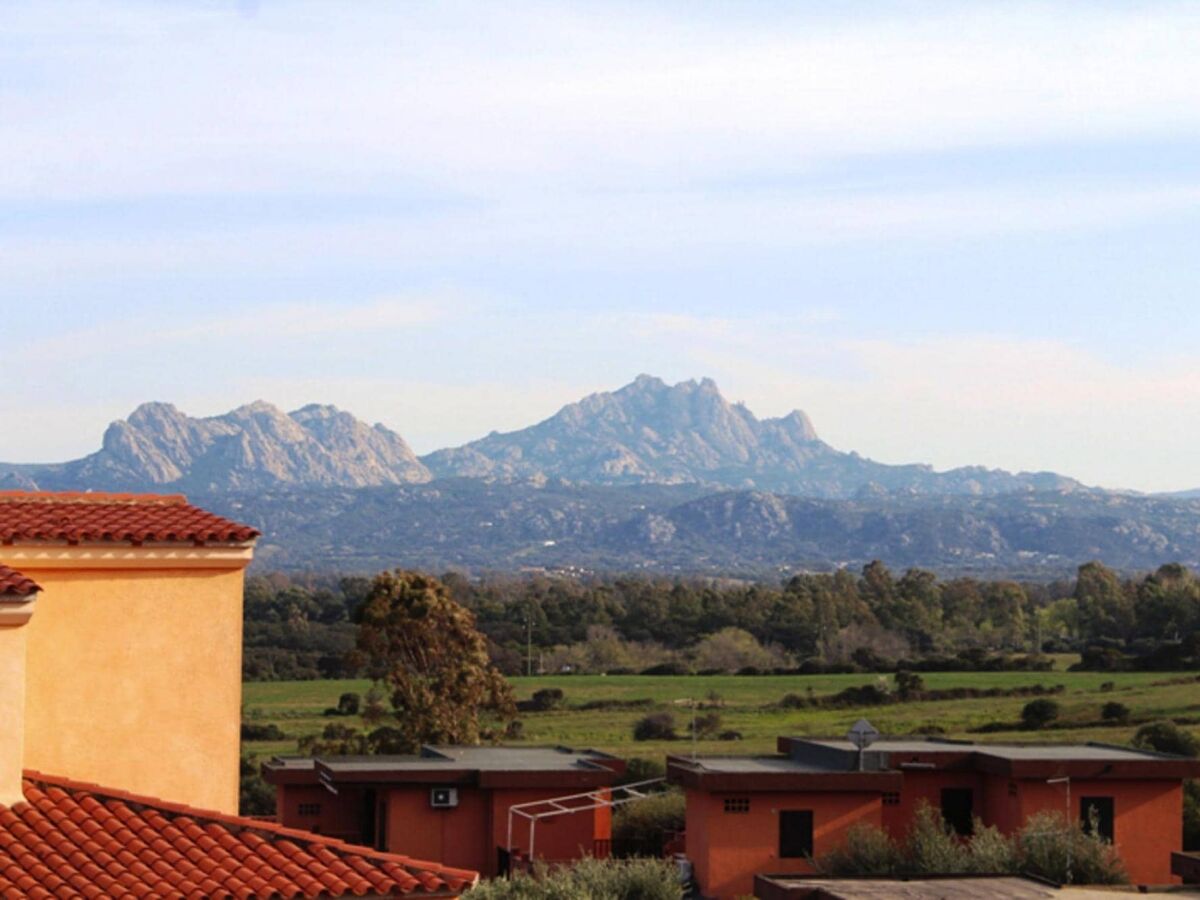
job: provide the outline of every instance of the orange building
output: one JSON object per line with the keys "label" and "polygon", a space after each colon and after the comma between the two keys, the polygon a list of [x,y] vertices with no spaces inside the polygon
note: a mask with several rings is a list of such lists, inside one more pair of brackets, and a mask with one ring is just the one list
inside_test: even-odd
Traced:
{"label": "orange building", "polygon": [[38,770],[228,812],[237,812],[241,690],[242,575],[251,558],[258,531],[194,507],[181,496],[0,491],[0,561],[41,585],[36,614],[21,631],[24,658],[24,764]]}
{"label": "orange building", "polygon": [[190,506],[180,497],[0,493],[0,797],[0,896],[50,900],[73,898],[338,898],[353,896],[455,898],[476,883],[477,873],[347,844],[336,839],[227,813],[236,808],[240,690],[241,576],[257,532]]}
{"label": "orange building", "polygon": [[703,895],[722,898],[750,894],[755,874],[811,873],[810,860],[836,847],[853,824],[869,822],[899,837],[906,831],[921,800],[930,803],[959,834],[970,834],[975,818],[1010,834],[1032,814],[1044,810],[1061,811],[1075,821],[1096,820],[1099,832],[1114,843],[1134,883],[1163,884],[1172,882],[1171,856],[1182,844],[1182,780],[1200,775],[1200,761],[1121,747],[1096,744],[1019,746],[930,739],[880,740],[861,753],[849,741],[779,738],[779,755],[768,757],[669,758],[668,778],[683,787],[687,797],[686,848]]}
{"label": "orange building", "polygon": [[[417,755],[321,758],[278,757],[263,765],[264,778],[277,787],[277,814],[282,824],[334,836],[350,842],[441,861],[447,865],[495,875],[504,869],[508,851],[528,857],[532,838],[535,859],[561,863],[590,855],[606,855],[611,838],[611,808],[604,803],[625,762],[597,751],[576,752],[565,748],[465,747],[426,747]],[[539,818],[535,823],[519,815],[509,815],[512,806],[536,804],[527,810],[535,814],[553,809],[538,802],[576,794],[593,794],[595,802],[568,802],[568,808],[583,807],[569,813]]]}

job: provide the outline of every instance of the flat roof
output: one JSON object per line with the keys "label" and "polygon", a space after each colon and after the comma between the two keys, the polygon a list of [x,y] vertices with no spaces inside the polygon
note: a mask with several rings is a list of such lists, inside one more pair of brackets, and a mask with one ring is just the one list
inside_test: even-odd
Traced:
{"label": "flat roof", "polygon": [[726,756],[704,756],[693,759],[674,758],[672,761],[680,765],[690,765],[700,770],[716,773],[744,774],[757,773],[844,773],[846,769],[801,761],[781,756],[746,757]]}
{"label": "flat roof", "polygon": [[624,769],[624,760],[592,749],[578,751],[563,747],[452,746],[440,747],[424,746],[418,754],[364,756],[360,755],[311,757],[277,756],[263,765],[263,774],[272,784],[459,784],[486,787],[593,787],[611,784]]}
{"label": "flat roof", "polygon": [[[946,740],[901,738],[895,739],[881,738],[870,745],[866,752],[902,754],[957,753],[976,753],[1013,760],[1142,761],[1156,761],[1175,758],[1168,755],[1146,750],[1094,743],[1032,744],[1012,744]],[[850,752],[857,752],[853,744],[846,740],[797,737],[794,740]]]}
{"label": "flat roof", "polygon": [[494,747],[456,746],[448,747],[424,748],[425,752],[419,755],[338,756],[319,757],[320,766],[339,773],[368,772],[412,770],[421,771],[436,767],[498,772],[515,771],[568,771],[586,769],[607,768],[602,762],[613,762],[616,758],[591,750],[575,751],[569,748],[555,747]]}

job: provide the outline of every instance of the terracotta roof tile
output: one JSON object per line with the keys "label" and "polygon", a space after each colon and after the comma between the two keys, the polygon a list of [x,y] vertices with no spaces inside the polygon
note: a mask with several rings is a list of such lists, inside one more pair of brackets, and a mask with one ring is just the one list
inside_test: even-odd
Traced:
{"label": "terracotta roof tile", "polygon": [[0,563],[0,600],[4,599],[25,598],[37,593],[42,589],[36,583],[21,573]]}
{"label": "terracotta roof tile", "polygon": [[0,542],[11,543],[20,541],[125,542],[140,544],[144,542],[243,543],[258,537],[260,532],[189,504],[183,495],[125,494],[104,493],[0,491]]}
{"label": "terracotta roof tile", "polygon": [[26,802],[0,808],[0,896],[71,898],[137,896],[156,898],[311,897],[333,898],[371,893],[387,896],[455,897],[477,881],[475,873],[358,847],[330,838],[248,818],[229,816],[28,771],[23,785]]}

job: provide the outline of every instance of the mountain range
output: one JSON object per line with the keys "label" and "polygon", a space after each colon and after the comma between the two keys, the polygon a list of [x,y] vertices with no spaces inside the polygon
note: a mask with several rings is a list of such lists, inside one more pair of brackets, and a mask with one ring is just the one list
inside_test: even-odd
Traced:
{"label": "mountain range", "polygon": [[1200,550],[1200,500],[1188,496],[1151,498],[1101,491],[1056,473],[1014,473],[974,466],[939,472],[926,465],[885,465],[825,444],[804,412],[760,420],[745,405],[730,403],[709,378],[670,385],[646,374],[618,390],[590,395],[534,425],[417,457],[398,433],[330,406],[308,405],[289,413],[260,400],[219,416],[194,419],[167,403],[147,403],[107,428],[98,452],[60,464],[0,464],[0,487],[185,492],[204,505],[249,521],[265,530],[256,559],[259,567],[369,569],[389,565],[483,569],[647,570],[726,574],[857,564],[872,559],[951,570],[1058,574],[1094,556],[1124,568],[1144,568],[1174,559],[1193,564]]}
{"label": "mountain range", "polygon": [[835,449],[820,439],[807,415],[798,410],[780,418],[759,419],[743,405],[728,402],[710,378],[671,385],[644,374],[617,391],[593,394],[528,428],[505,434],[494,433],[460,447],[443,449],[418,459],[401,436],[380,424],[370,426],[333,406],[309,405],[288,414],[261,400],[216,417],[192,418],[167,403],[147,403],[107,428],[99,452],[60,465],[0,466],[0,475],[50,488],[175,489],[209,491],[294,486],[362,487],[425,482],[438,478],[461,477],[504,481],[551,478],[588,485],[690,484],[832,498],[901,490],[923,494],[991,494],[1022,490],[1078,489],[1079,482],[1051,473],[1012,473],[972,466],[938,473],[927,465],[887,465]]}

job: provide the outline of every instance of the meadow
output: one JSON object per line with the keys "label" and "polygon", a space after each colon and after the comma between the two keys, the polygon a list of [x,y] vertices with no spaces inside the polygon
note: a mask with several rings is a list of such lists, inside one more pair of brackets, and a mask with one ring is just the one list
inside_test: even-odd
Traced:
{"label": "meadow", "polygon": [[[866,674],[758,676],[717,675],[663,676],[546,675],[511,679],[517,699],[529,699],[537,689],[558,688],[564,692],[563,706],[549,711],[518,713],[523,726],[523,744],[594,748],[626,756],[662,760],[666,754],[690,754],[694,749],[687,728],[696,704],[698,714],[718,712],[723,730],[739,732],[740,740],[702,740],[694,742],[695,752],[707,754],[773,753],[778,734],[841,736],[856,719],[866,717],[886,735],[938,731],[946,736],[991,741],[1096,741],[1127,744],[1140,722],[1172,717],[1200,735],[1200,684],[1195,673],[1108,673],[1063,671],[1072,658],[1062,657],[1050,672],[951,672],[922,674],[927,691],[963,688],[980,690],[1062,685],[1063,691],[1051,697],[1061,706],[1060,720],[1045,729],[975,733],[971,730],[994,723],[1019,723],[1021,708],[1032,698],[1023,696],[926,700],[836,709],[780,707],[779,702],[787,694],[818,697],[867,684],[894,687],[892,676]],[[360,726],[360,719],[324,716],[344,692],[366,693],[371,683],[360,680],[245,683],[244,718],[248,722],[277,725],[287,736],[287,740],[245,743],[246,754],[259,757],[297,752],[297,739],[318,733],[331,722]],[[649,712],[672,711],[680,740],[634,742],[633,725]],[[1132,717],[1124,724],[1101,720],[1101,708],[1112,701],[1129,708]],[[579,708],[595,701],[607,701],[609,708]]]}

